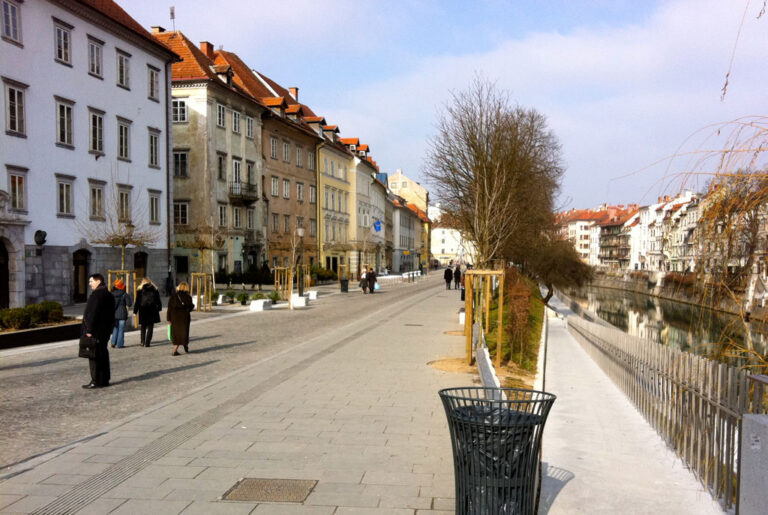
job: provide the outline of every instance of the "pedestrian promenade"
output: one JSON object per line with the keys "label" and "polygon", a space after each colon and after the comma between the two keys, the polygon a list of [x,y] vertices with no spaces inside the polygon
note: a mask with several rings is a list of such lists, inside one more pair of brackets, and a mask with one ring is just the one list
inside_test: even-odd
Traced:
{"label": "pedestrian promenade", "polygon": [[[457,292],[444,290],[438,277],[433,288],[419,290],[336,331],[296,341],[292,347],[112,426],[56,456],[29,464],[29,469],[0,483],[1,513],[229,514],[451,514],[454,491],[451,451],[445,416],[436,391],[443,387],[471,384],[472,376],[438,371],[427,365],[432,360],[462,354],[464,342],[460,336],[446,335],[444,331],[457,330]],[[220,499],[242,478],[291,479],[318,481],[302,503],[269,503]]]}
{"label": "pedestrian promenade", "polygon": [[[623,394],[591,359],[567,331],[565,317],[574,314],[556,298],[550,302],[559,315],[550,319],[544,390],[558,395],[545,427],[543,446],[543,479],[540,512],[553,515],[581,513],[598,514],[642,514],[699,515],[724,513],[703,487],[666,446],[657,434]],[[540,373],[537,388],[542,388]]]}

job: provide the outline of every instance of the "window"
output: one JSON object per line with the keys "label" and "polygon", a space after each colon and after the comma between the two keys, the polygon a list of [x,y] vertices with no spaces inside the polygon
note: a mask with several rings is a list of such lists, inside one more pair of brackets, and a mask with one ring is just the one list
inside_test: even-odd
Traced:
{"label": "window", "polygon": [[315,155],[314,151],[310,151],[309,153],[308,151],[308,159],[307,157],[308,163],[308,169],[311,170],[315,170]]}
{"label": "window", "polygon": [[159,101],[159,69],[153,67],[148,65],[147,69],[148,71],[148,99]]}
{"label": "window", "polygon": [[397,189],[397,183],[396,181],[392,181],[389,186],[391,190],[392,189]]}
{"label": "window", "polygon": [[88,36],[88,52],[89,74],[99,78],[101,78],[103,74],[103,42],[91,36]]}
{"label": "window", "polygon": [[278,144],[277,139],[271,136],[270,141],[270,157],[274,159],[277,159],[277,150]]}
{"label": "window", "polygon": [[283,145],[283,158],[284,162],[289,163],[290,161],[290,145],[288,142],[284,142]]}
{"label": "window", "polygon": [[89,108],[90,127],[89,134],[89,152],[97,154],[103,154],[103,120],[104,112],[93,108]]}
{"label": "window", "polygon": [[254,120],[252,117],[246,116],[246,137],[249,138],[253,139],[254,137]]}
{"label": "window", "polygon": [[149,224],[160,224],[160,198],[161,192],[154,190],[150,190],[148,194],[149,194]]}
{"label": "window", "polygon": [[218,209],[218,220],[219,226],[224,227],[228,226],[227,225],[227,206],[223,204],[219,204]]}
{"label": "window", "polygon": [[304,218],[302,217],[297,216],[296,221],[296,227],[299,228],[304,228]]}
{"label": "window", "polygon": [[6,131],[12,135],[23,135],[26,133],[25,120],[25,106],[24,91],[28,86],[8,79],[3,79],[5,83],[6,115]]}
{"label": "window", "polygon": [[232,165],[233,163],[233,173],[232,182],[239,184],[242,182],[241,172],[241,168],[242,162],[239,158],[233,158]]}
{"label": "window", "polygon": [[130,65],[130,54],[117,50],[117,85],[124,88],[129,89],[130,87],[129,75],[130,71],[129,69]]}
{"label": "window", "polygon": [[317,223],[316,219],[310,219],[309,232],[310,236],[316,236],[317,232]]}
{"label": "window", "polygon": [[330,174],[332,177],[335,176],[335,162],[333,161],[331,161],[331,172]]}
{"label": "window", "polygon": [[188,225],[189,221],[188,217],[189,209],[189,203],[185,202],[174,202],[174,225]]}
{"label": "window", "polygon": [[335,191],[331,191],[331,200],[329,209],[331,210],[335,210],[336,204],[336,196]]}
{"label": "window", "polygon": [[317,198],[316,187],[317,186],[311,185],[309,187],[309,200],[310,204],[314,204],[317,202]]}
{"label": "window", "polygon": [[72,118],[73,112],[72,107],[75,103],[66,99],[57,98],[56,106],[57,112],[57,143],[64,146],[73,147],[73,122]]}
{"label": "window", "polygon": [[329,204],[329,191],[327,187],[325,190],[325,204],[324,202],[325,209],[330,209],[331,207]]}
{"label": "window", "polygon": [[54,18],[55,44],[55,60],[63,64],[71,65],[71,34],[72,26],[60,20]]}
{"label": "window", "polygon": [[255,210],[251,208],[250,208],[246,210],[246,224],[247,229],[251,230],[254,229],[255,223]]}
{"label": "window", "polygon": [[330,225],[328,221],[326,221],[325,224],[324,241],[329,241],[330,235]]}
{"label": "window", "polygon": [[149,166],[155,168],[159,168],[159,141],[160,131],[156,129],[149,128]]}
{"label": "window", "polygon": [[72,187],[74,179],[73,177],[62,176],[57,173],[57,189],[58,193],[57,204],[57,215],[68,217],[73,217],[72,192]]}
{"label": "window", "polygon": [[297,200],[301,202],[305,201],[304,200],[304,185],[301,183],[297,183]]}
{"label": "window", "polygon": [[303,151],[301,148],[297,148],[296,151],[296,166],[298,167],[302,167],[303,165]]}
{"label": "window", "polygon": [[218,179],[225,181],[227,177],[226,162],[227,158],[226,154],[219,153],[217,156],[218,162],[217,171],[218,169]]}
{"label": "window", "polygon": [[21,29],[19,7],[17,3],[9,0],[2,0],[2,6],[3,26],[2,35],[3,39],[6,39],[16,43],[21,43]]}
{"label": "window", "polygon": [[222,104],[217,104],[217,126],[224,128],[225,126],[225,116],[226,110],[225,106],[221,105]]}
{"label": "window", "polygon": [[124,160],[130,160],[130,129],[131,121],[120,117],[118,117],[118,158]]}
{"label": "window", "polygon": [[176,123],[188,121],[187,116],[187,106],[185,100],[172,100],[172,122]]}
{"label": "window", "polygon": [[131,197],[130,186],[124,185],[118,185],[118,221],[127,223],[131,221]]}
{"label": "window", "polygon": [[8,167],[10,202],[9,209],[13,211],[26,211],[27,202],[26,197],[26,179],[27,169],[12,167]]}
{"label": "window", "polygon": [[283,216],[284,222],[284,231],[285,233],[289,233],[290,231],[290,215],[285,215]]}
{"label": "window", "polygon": [[241,131],[241,115],[239,112],[233,111],[232,114],[232,129],[234,133],[238,133],[238,135]]}
{"label": "window", "polygon": [[241,209],[240,207],[237,207],[233,208],[233,224],[234,228],[238,228],[238,229],[242,227],[241,214]]}
{"label": "window", "polygon": [[327,157],[324,157],[324,163],[323,172],[326,173],[328,172],[328,161]]}
{"label": "window", "polygon": [[91,220],[104,220],[104,206],[103,202],[104,194],[104,182],[103,181],[90,181],[90,207],[89,211]]}
{"label": "window", "polygon": [[188,151],[173,151],[174,173],[174,177],[188,177]]}
{"label": "window", "polygon": [[279,215],[273,212],[272,217],[272,231],[274,232],[278,232],[279,230]]}
{"label": "window", "polygon": [[283,198],[288,199],[290,198],[290,180],[288,179],[283,179]]}
{"label": "window", "polygon": [[247,182],[250,184],[255,186],[256,184],[254,172],[254,163],[249,161],[247,163],[246,161],[247,175]]}
{"label": "window", "polygon": [[407,181],[402,181],[401,186],[403,188],[407,188],[407,183],[408,185]]}
{"label": "window", "polygon": [[271,179],[271,192],[272,196],[276,196],[275,197],[279,195],[279,182],[278,178],[273,176]]}

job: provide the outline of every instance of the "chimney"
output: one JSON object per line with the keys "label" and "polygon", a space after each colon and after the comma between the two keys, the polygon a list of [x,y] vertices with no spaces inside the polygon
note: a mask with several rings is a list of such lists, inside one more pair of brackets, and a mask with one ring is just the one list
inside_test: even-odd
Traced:
{"label": "chimney", "polygon": [[213,44],[207,41],[202,41],[204,42],[200,42],[200,48],[203,53],[211,60],[213,61],[214,59],[214,48]]}
{"label": "chimney", "polygon": [[297,87],[290,87],[289,90],[289,92],[291,96],[294,100],[298,102],[298,92],[299,88]]}
{"label": "chimney", "polygon": [[151,26],[152,32],[154,34],[163,33],[167,30],[164,27],[160,26]]}

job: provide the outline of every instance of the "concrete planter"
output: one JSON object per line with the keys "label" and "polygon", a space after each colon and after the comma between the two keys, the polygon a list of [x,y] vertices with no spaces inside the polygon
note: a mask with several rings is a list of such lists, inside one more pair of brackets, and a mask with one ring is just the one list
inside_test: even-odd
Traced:
{"label": "concrete planter", "polygon": [[81,327],[81,321],[75,321],[53,326],[41,327],[21,330],[3,333],[0,333],[0,349],[4,349],[32,345],[76,339],[80,337]]}

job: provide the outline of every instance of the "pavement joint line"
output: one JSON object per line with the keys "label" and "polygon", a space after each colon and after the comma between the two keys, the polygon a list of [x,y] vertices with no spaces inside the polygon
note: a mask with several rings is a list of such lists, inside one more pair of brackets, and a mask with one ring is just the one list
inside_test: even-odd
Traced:
{"label": "pavement joint line", "polygon": [[[379,313],[372,313],[333,331],[338,332],[351,326],[363,324],[362,328],[331,345],[323,348],[282,371],[262,381],[245,391],[173,429],[163,436],[150,443],[132,455],[125,458],[76,486],[71,490],[50,503],[32,512],[33,515],[53,515],[75,513],[169,452],[223,418],[267,391],[284,383],[299,372],[316,362],[317,358],[329,355],[370,331],[372,327],[389,322],[392,316],[398,315],[429,296],[433,295],[433,290],[438,289],[439,285],[435,285],[415,297],[409,297],[399,301],[387,308],[388,316],[383,316]],[[187,397],[214,384],[218,384],[232,377],[289,352],[294,351],[329,335],[319,335],[298,345],[279,352],[274,355],[242,368],[182,397]],[[376,318],[372,325],[367,325],[370,318]],[[144,412],[149,413],[163,406],[159,406]],[[130,418],[138,418],[141,414]]]}

